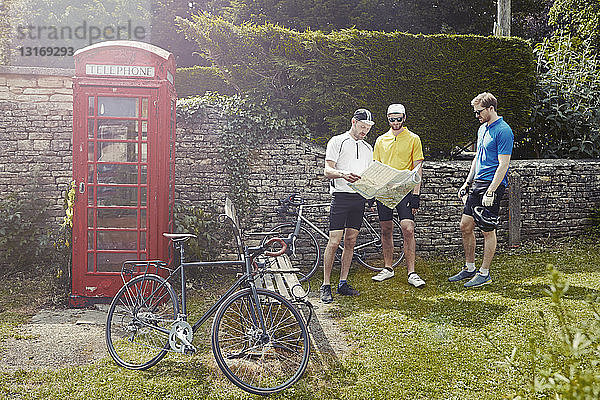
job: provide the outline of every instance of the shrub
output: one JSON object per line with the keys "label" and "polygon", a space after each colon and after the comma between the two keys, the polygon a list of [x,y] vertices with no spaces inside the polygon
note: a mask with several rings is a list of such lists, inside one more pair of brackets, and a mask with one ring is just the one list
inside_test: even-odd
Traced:
{"label": "shrub", "polygon": [[319,31],[297,32],[274,25],[235,24],[207,15],[198,15],[189,20],[178,20],[187,37],[195,41],[230,83],[245,93],[268,99],[270,104],[280,105],[293,115],[305,117],[313,138],[330,137],[348,130],[352,113],[357,107],[367,107],[374,112],[376,124],[368,139],[372,141],[389,128],[384,116],[390,103],[401,102],[407,106],[408,127],[421,136],[427,155],[446,154],[459,143],[471,142],[478,124],[472,114],[470,100],[481,91],[492,91],[500,100],[500,111],[516,132],[523,131],[527,126],[535,78],[533,51],[528,43],[520,39],[451,35],[412,35],[399,32],[388,33],[347,29],[326,34]]}
{"label": "shrub", "polygon": [[597,306],[600,298],[588,300],[593,315],[592,319],[582,324],[575,324],[572,313],[562,300],[570,286],[555,268],[551,267],[549,271],[551,282],[549,289],[543,291],[550,297],[552,314],[558,325],[553,327],[548,317],[541,311],[542,329],[537,338],[530,338],[530,365],[526,366],[522,363],[515,361],[516,348],[499,363],[515,369],[520,373],[529,378],[530,385],[528,389],[515,399],[532,398],[544,398],[588,400],[600,398],[600,317],[600,311]]}
{"label": "shrub", "polygon": [[191,205],[175,204],[174,213],[175,231],[181,233],[190,233],[196,235],[196,239],[191,240],[186,243],[186,258],[201,261],[213,260],[221,258],[225,254],[231,253],[232,233],[230,229],[218,220],[218,214],[215,212],[206,211],[199,207]]}
{"label": "shrub", "polygon": [[577,46],[571,36],[563,35],[546,40],[537,46],[535,51],[538,57],[538,68],[539,80],[536,87],[529,132],[516,144],[520,152],[526,155],[534,154],[538,157],[551,158],[600,158],[600,67],[599,58],[586,43]]}
{"label": "shrub", "polygon": [[226,80],[222,73],[217,68],[211,67],[207,67],[198,66],[189,68],[178,68],[175,77],[175,85],[178,97],[181,98],[193,96],[201,96],[208,92],[216,92],[227,95],[234,94],[235,90]]}
{"label": "shrub", "polygon": [[0,274],[5,276],[16,273],[31,274],[47,277],[52,284],[50,298],[56,304],[63,304],[70,290],[70,273],[72,249],[71,245],[72,229],[72,206],[74,199],[74,182],[65,193],[65,217],[62,225],[48,224],[47,205],[44,201],[33,199],[25,195],[13,193],[0,200],[0,262]]}
{"label": "shrub", "polygon": [[39,230],[40,223],[44,220],[45,208],[44,204],[26,197],[13,193],[0,200],[0,250],[0,270],[4,273],[9,273],[28,270],[34,266],[39,264],[41,256],[45,254],[46,249],[42,246],[43,236]]}

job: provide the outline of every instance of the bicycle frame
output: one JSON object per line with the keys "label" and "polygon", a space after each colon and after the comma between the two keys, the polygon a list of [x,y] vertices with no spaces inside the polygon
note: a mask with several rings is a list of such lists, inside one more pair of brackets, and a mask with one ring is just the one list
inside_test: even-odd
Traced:
{"label": "bicycle frame", "polygon": [[[181,281],[181,309],[177,319],[187,321],[187,304],[185,267],[204,267],[227,266],[245,266],[245,271],[229,288],[202,316],[192,327],[194,334],[199,327],[215,313],[225,300],[240,288],[244,282],[247,282],[252,291],[252,294],[255,304],[259,303],[258,296],[252,275],[252,271],[251,258],[245,245],[244,248],[244,260],[228,261],[190,262],[185,262],[185,252],[183,242],[174,242],[174,247],[179,249],[180,257],[180,262],[179,266],[170,272],[169,276],[165,279],[163,284],[154,289],[150,296],[152,296],[164,286],[174,276],[179,273]],[[261,313],[255,314],[254,308],[251,308],[251,316],[254,323],[259,322],[262,329],[265,329],[264,317]],[[146,325],[169,335],[170,330],[151,325]]]}
{"label": "bicycle frame", "polygon": [[[329,235],[309,220],[303,215],[303,208],[325,207],[330,206],[330,203],[319,203],[317,204],[302,204],[298,206],[298,212],[294,234],[294,238],[292,241],[292,251],[295,255],[295,247],[293,242],[300,232],[300,228],[303,221],[305,223],[309,226],[322,237],[327,240],[329,239]],[[374,244],[380,244],[381,240],[377,232],[369,222],[365,216],[363,216],[363,226],[365,226],[370,234],[375,238],[373,240],[354,246],[354,252],[370,246]],[[343,251],[344,247],[340,244],[339,249]]]}

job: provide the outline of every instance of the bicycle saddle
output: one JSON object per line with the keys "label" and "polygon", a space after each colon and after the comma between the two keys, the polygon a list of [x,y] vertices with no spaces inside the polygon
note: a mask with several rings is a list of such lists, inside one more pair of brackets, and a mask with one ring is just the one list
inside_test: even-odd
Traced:
{"label": "bicycle saddle", "polygon": [[197,236],[192,234],[186,233],[163,233],[163,236],[175,242],[188,240],[188,239],[192,238],[196,238]]}

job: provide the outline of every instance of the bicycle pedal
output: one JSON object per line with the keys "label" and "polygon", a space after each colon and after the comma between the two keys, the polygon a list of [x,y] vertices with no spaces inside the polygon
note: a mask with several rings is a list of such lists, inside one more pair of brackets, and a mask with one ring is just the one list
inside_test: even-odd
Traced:
{"label": "bicycle pedal", "polygon": [[183,349],[183,353],[187,355],[191,355],[195,354],[196,350],[197,349],[193,346],[192,345],[188,346],[186,344]]}

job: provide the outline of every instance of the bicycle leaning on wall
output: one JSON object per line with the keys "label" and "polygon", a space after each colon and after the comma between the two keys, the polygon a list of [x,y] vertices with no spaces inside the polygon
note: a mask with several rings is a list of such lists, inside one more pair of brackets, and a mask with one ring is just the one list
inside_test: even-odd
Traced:
{"label": "bicycle leaning on wall", "polygon": [[[156,364],[169,352],[194,354],[193,335],[202,324],[215,314],[212,325],[211,346],[217,364],[227,378],[243,390],[257,395],[268,395],[286,389],[298,381],[306,369],[309,358],[310,348],[307,324],[298,309],[288,300],[276,292],[255,287],[254,278],[269,272],[265,267],[266,263],[258,263],[254,260],[261,255],[276,257],[284,253],[286,246],[282,239],[273,237],[256,247],[247,247],[242,241],[233,204],[227,199],[223,219],[230,221],[235,234],[238,250],[238,261],[185,262],[184,242],[196,236],[189,234],[164,234],[180,253],[180,264],[172,270],[164,261],[126,261],[121,269],[124,285],[115,296],[110,306],[107,318],[105,335],[109,353],[119,366],[136,370],[144,370]],[[243,272],[239,278],[215,304],[192,326],[187,321],[187,308],[185,268],[197,266],[243,266]],[[181,304],[170,282],[176,275],[181,278]],[[276,252],[268,251],[276,242],[282,247]],[[164,278],[157,273],[159,269],[168,272],[168,277]]]}
{"label": "bicycle leaning on wall", "polygon": [[[293,216],[297,218],[295,223],[288,222],[277,225],[269,232],[264,232],[263,245],[269,240],[275,237],[283,238],[287,246],[286,252],[295,268],[300,269],[300,282],[306,281],[312,277],[321,262],[321,249],[317,240],[312,232],[314,232],[327,241],[329,235],[314,222],[306,216],[306,209],[315,208],[328,208],[331,203],[324,203],[306,204],[298,194],[292,194],[279,201],[280,206],[276,210],[280,216]],[[366,210],[354,250],[354,259],[367,268],[378,273],[384,266],[379,220],[377,212]],[[404,257],[402,245],[402,232],[399,221],[394,216],[394,236],[393,267],[397,266]],[[343,241],[339,247],[335,258],[340,260],[343,249]]]}

